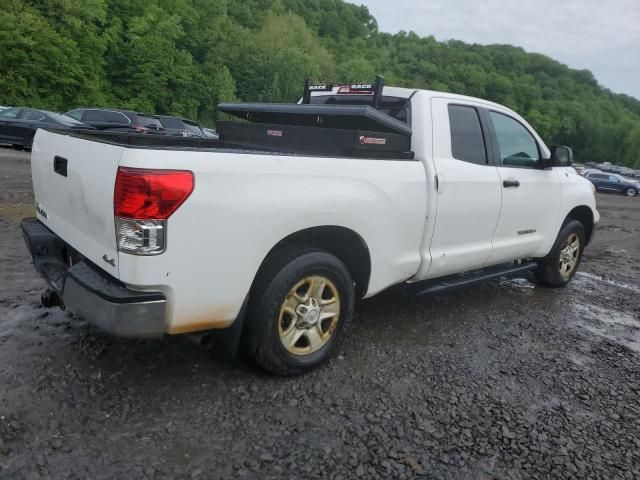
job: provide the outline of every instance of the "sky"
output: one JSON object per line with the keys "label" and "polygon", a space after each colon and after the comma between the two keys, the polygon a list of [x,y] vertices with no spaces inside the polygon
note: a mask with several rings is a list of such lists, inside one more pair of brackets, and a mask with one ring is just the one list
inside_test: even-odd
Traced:
{"label": "sky", "polygon": [[432,35],[439,41],[455,39],[470,43],[489,44],[509,44],[521,47],[528,51],[545,54],[573,68],[590,70],[601,85],[617,93],[624,93],[640,99],[640,0],[350,0],[354,3],[365,4],[377,21],[380,31],[395,33],[402,30],[413,31],[422,36]]}

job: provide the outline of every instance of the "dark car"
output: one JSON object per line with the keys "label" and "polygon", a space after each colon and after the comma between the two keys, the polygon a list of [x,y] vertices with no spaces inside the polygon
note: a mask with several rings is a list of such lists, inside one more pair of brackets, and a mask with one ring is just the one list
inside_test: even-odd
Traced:
{"label": "dark car", "polygon": [[63,114],[42,110],[17,107],[19,108],[8,108],[0,111],[0,143],[10,144],[16,147],[31,148],[34,136],[38,128],[77,129],[91,129],[93,128]]}
{"label": "dark car", "polygon": [[585,177],[593,183],[597,191],[624,194],[628,196],[633,197],[640,194],[640,185],[632,181],[630,181],[619,175],[610,173],[606,173],[588,172]]}
{"label": "dark car", "polygon": [[197,122],[178,117],[172,116],[159,115],[158,117],[160,122],[169,135],[204,138],[206,136],[202,129]]}
{"label": "dark car", "polygon": [[79,108],[67,112],[66,115],[93,127],[100,130],[104,130],[129,133],[142,133],[167,134],[157,116],[133,111],[117,109],[85,108]]}

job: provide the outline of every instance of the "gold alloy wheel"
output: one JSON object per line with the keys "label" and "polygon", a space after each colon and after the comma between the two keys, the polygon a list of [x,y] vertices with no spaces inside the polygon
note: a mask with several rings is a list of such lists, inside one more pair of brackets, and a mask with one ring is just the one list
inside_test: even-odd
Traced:
{"label": "gold alloy wheel", "polygon": [[569,278],[576,267],[580,252],[580,241],[578,235],[573,233],[567,237],[567,238],[562,245],[560,253],[559,264],[560,274],[565,280]]}
{"label": "gold alloy wheel", "polygon": [[283,345],[292,355],[306,355],[316,351],[325,345],[332,337],[337,327],[340,315],[340,297],[337,289],[333,282],[326,277],[316,275],[306,277],[299,282],[289,291],[282,304],[279,315],[278,324],[279,338]]}

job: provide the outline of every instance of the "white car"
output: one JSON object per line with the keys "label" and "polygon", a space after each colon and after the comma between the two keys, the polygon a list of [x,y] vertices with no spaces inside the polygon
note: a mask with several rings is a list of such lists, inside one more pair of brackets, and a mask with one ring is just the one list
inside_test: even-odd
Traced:
{"label": "white car", "polygon": [[352,315],[356,297],[370,297],[395,284],[414,281],[422,292],[432,292],[498,276],[532,271],[539,284],[561,288],[571,280],[599,219],[592,184],[574,171],[568,147],[548,148],[529,123],[509,108],[485,100],[440,92],[359,84],[307,86],[303,105],[245,104],[220,106],[222,110],[251,121],[219,123],[220,147],[199,147],[195,139],[149,136],[110,136],[103,132],[67,133],[39,130],[33,146],[32,172],[38,218],[23,220],[23,232],[37,268],[52,288],[43,298],[45,305],[62,304],[108,331],[121,336],[147,337],[198,332],[213,334],[214,344],[235,352],[240,336],[259,365],[276,374],[297,374],[318,366],[334,352]]}

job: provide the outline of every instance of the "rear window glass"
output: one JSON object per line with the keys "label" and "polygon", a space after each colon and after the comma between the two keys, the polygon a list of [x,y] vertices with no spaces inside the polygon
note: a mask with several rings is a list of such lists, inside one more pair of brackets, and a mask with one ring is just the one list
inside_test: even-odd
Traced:
{"label": "rear window glass", "polygon": [[45,119],[46,117],[41,113],[35,110],[31,110],[27,109],[21,113],[19,118],[23,120],[32,121],[40,121]]}
{"label": "rear window glass", "polygon": [[85,112],[84,120],[87,121],[93,122],[116,123],[130,123],[128,117],[121,112],[98,110],[89,110]]}
{"label": "rear window glass", "polygon": [[138,121],[140,125],[140,126],[149,127],[156,129],[160,129],[163,128],[161,123],[159,119],[153,117],[142,115],[138,115]]}
{"label": "rear window glass", "polygon": [[[410,100],[406,98],[384,96],[381,98],[379,110],[404,123],[410,124]],[[310,100],[310,104],[339,105],[371,105],[373,96],[369,95],[313,95]]]}
{"label": "rear window glass", "polygon": [[83,123],[79,121],[74,118],[70,117],[69,115],[56,113],[54,112],[47,112],[47,115],[51,118],[58,122],[62,123],[78,125],[82,124]]}
{"label": "rear window glass", "polygon": [[183,129],[184,127],[182,119],[174,117],[166,117],[162,116],[164,117],[160,117],[160,122],[165,128],[178,129]]}
{"label": "rear window glass", "polygon": [[17,118],[20,113],[23,110],[20,108],[10,108],[0,112],[0,118],[8,118],[13,119]]}
{"label": "rear window glass", "polygon": [[452,156],[456,159],[480,165],[487,165],[487,160],[485,146],[479,118],[478,114],[475,108],[471,107],[454,105],[449,105],[448,109],[450,121]]}

